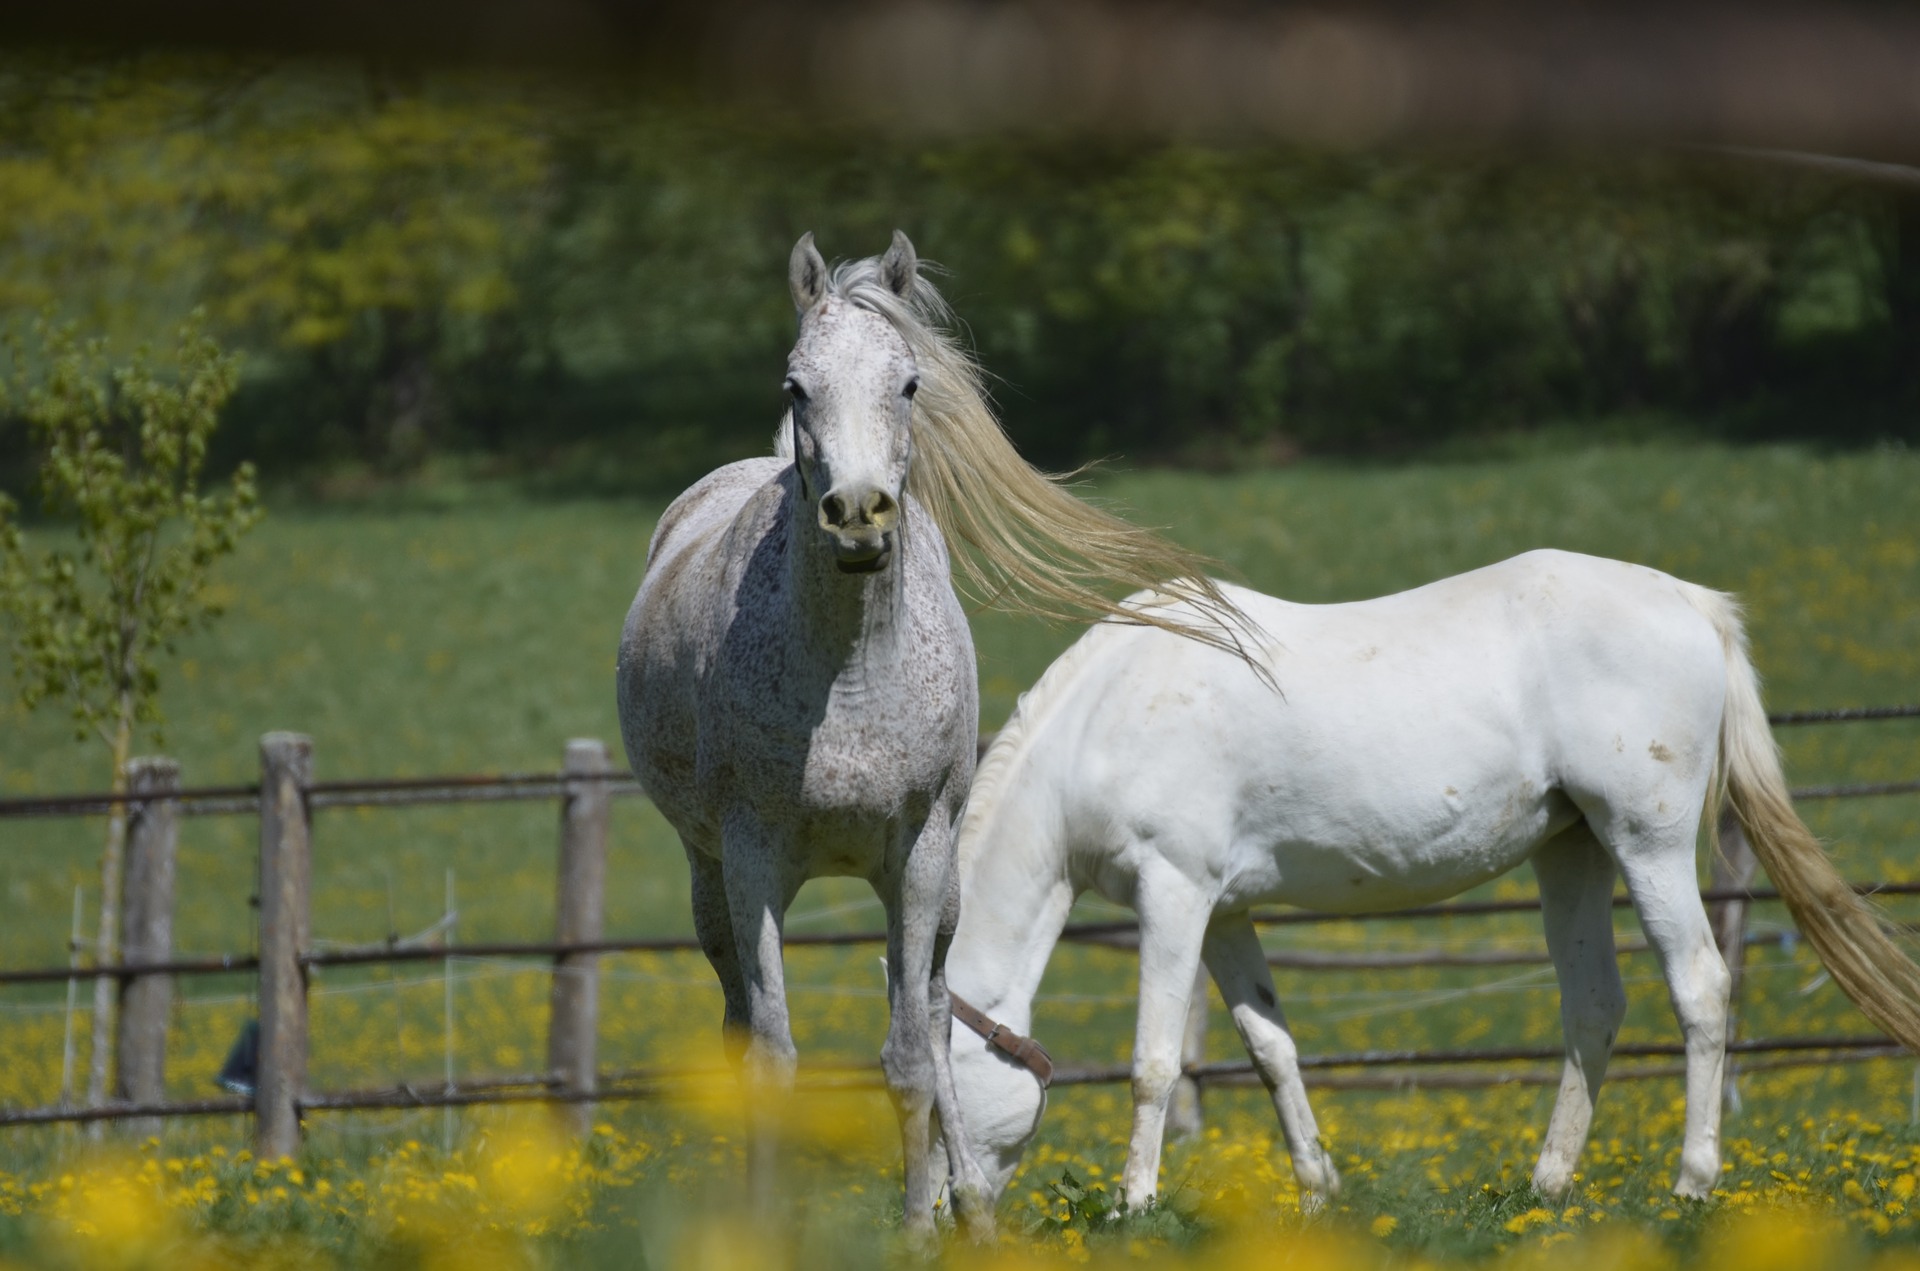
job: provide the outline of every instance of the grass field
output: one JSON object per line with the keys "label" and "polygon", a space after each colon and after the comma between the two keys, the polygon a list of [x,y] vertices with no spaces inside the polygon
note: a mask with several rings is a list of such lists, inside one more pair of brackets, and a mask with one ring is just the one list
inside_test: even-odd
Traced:
{"label": "grass field", "polygon": [[[1666,1078],[1611,1087],[1601,1104],[1580,1198],[1549,1209],[1523,1187],[1552,1092],[1528,1086],[1389,1094],[1320,1090],[1315,1104],[1349,1186],[1332,1211],[1304,1222],[1270,1113],[1256,1091],[1211,1096],[1209,1137],[1169,1152],[1163,1211],[1110,1225],[1051,1189],[1066,1176],[1101,1187],[1121,1163],[1127,1118],[1122,1088],[1060,1090],[1038,1147],[1001,1210],[1021,1257],[1219,1256],[1246,1233],[1290,1232],[1253,1245],[1305,1265],[1400,1264],[1413,1254],[1527,1259],[1563,1240],[1614,1266],[1778,1255],[1819,1240],[1832,1257],[1909,1244],[1920,1148],[1912,1061],[1748,1074],[1727,1125],[1727,1188],[1715,1204],[1674,1207],[1665,1196],[1678,1146],[1678,1082]],[[250,780],[260,733],[286,727],[312,734],[321,777],[554,768],[568,736],[615,738],[611,661],[657,503],[543,501],[509,489],[445,487],[403,499],[330,506],[278,505],[222,575],[232,611],[213,632],[185,644],[167,690],[167,749],[194,784]],[[1104,477],[1097,492],[1221,558],[1231,576],[1297,600],[1330,601],[1393,591],[1545,544],[1636,560],[1742,594],[1771,707],[1913,701],[1920,682],[1920,454],[1641,446],[1499,456],[1404,467],[1314,465],[1232,476],[1158,472]],[[319,1117],[297,1172],[238,1159],[248,1128],[238,1118],[170,1128],[164,1141],[96,1163],[63,1131],[10,1132],[0,1143],[0,1253],[52,1263],[160,1256],[247,1261],[270,1247],[350,1263],[474,1260],[667,1265],[759,1256],[724,1215],[738,1125],[725,1090],[688,1108],[604,1108],[605,1131],[584,1156],[552,1147],[530,1120],[475,1112],[448,1128],[437,1114]],[[549,935],[556,818],[546,804],[322,813],[316,827],[314,933],[348,943],[420,928],[439,917],[451,870],[462,941]],[[1558,1042],[1556,1001],[1547,968],[1280,975],[1302,1049]],[[322,1087],[438,1079],[446,1039],[442,978],[406,967],[316,979],[313,1082]],[[795,1226],[803,1245],[850,1265],[887,1256],[898,1184],[891,1114],[864,1095],[812,1117],[815,1194]],[[74,887],[92,887],[98,822],[0,821],[0,961],[13,966],[63,961]],[[601,1060],[609,1066],[716,1054],[719,998],[703,960],[696,956],[607,959]],[[545,1062],[543,968],[454,963],[456,1067],[464,1075],[531,1069]],[[189,953],[250,947],[253,820],[190,819],[182,837],[177,947]],[[1064,1061],[1122,1060],[1130,1044],[1132,969],[1124,954],[1065,947],[1051,968],[1034,1027]],[[872,1058],[884,1028],[884,999],[871,948],[792,954],[796,1030],[804,1058]],[[617,804],[606,925],[614,933],[686,932],[685,868],[669,830],[642,801]],[[1866,1030],[1802,947],[1755,949],[1742,1028],[1749,1034]],[[1852,877],[1920,876],[1920,797],[1809,804],[1804,811]],[[1794,781],[1889,780],[1920,775],[1920,722],[1892,722],[1784,731]],[[0,997],[0,1102],[42,1104],[58,1094],[64,992],[53,987]],[[98,788],[106,775],[55,714],[0,709],[0,794]],[[188,981],[175,1021],[168,1074],[176,1095],[201,1096],[251,1002],[240,979]],[[1538,948],[1537,921],[1524,916],[1466,924],[1342,924],[1273,933],[1276,946]],[[976,617],[985,726],[993,727],[1074,632],[988,614]],[[880,912],[862,885],[831,881],[802,892],[792,929],[871,928]],[[1650,958],[1629,957],[1627,1041],[1676,1036]],[[1783,913],[1762,907],[1754,928],[1780,930]],[[1213,1054],[1233,1057],[1231,1030],[1218,1026]],[[1525,893],[1524,875],[1490,890]]]}

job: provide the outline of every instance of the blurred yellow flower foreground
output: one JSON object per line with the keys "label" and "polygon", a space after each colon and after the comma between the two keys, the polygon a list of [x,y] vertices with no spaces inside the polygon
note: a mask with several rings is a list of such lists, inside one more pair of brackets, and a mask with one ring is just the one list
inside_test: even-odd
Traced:
{"label": "blurred yellow flower foreground", "polygon": [[[897,1151],[854,1100],[833,1104],[865,1133],[821,1136],[819,1116],[795,1122],[788,1209],[772,1219],[739,1210],[739,1146],[721,1110],[697,1100],[671,1109],[622,1110],[577,1142],[542,1108],[473,1113],[453,1153],[393,1131],[440,1129],[437,1113],[365,1124],[361,1142],[335,1128],[299,1159],[264,1163],[213,1141],[182,1152],[183,1136],[100,1149],[73,1135],[48,1150],[45,1168],[0,1177],[0,1266],[103,1268],[191,1267],[656,1268],[874,1267],[927,1265],[902,1245],[897,1226]],[[1533,1092],[1412,1092],[1329,1109],[1329,1129],[1379,1155],[1342,1154],[1348,1190],[1330,1210],[1303,1217],[1285,1160],[1254,1099],[1216,1101],[1211,1129],[1170,1156],[1167,1207],[1142,1214],[1117,1213],[1110,1193],[1119,1144],[1042,1142],[1002,1204],[1000,1241],[983,1249],[952,1240],[936,1261],[960,1271],[1120,1265],[1296,1271],[1492,1267],[1505,1271],[1680,1271],[1920,1268],[1912,1215],[1920,1147],[1860,1116],[1768,1124],[1764,1135],[1728,1139],[1727,1184],[1706,1204],[1678,1206],[1665,1195],[1667,1162],[1619,1139],[1599,1139],[1576,1193],[1552,1203],[1518,1185],[1529,1144],[1515,1107]],[[1120,1091],[1075,1091],[1053,1111],[1072,1126],[1117,1129]],[[1650,1092],[1615,1104],[1658,1142],[1678,1108]]]}

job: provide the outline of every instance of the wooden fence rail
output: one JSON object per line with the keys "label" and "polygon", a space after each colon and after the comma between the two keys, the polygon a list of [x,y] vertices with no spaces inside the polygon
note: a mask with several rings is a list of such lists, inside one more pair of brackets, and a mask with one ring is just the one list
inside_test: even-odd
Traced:
{"label": "wooden fence rail", "polygon": [[[439,945],[385,945],[304,953],[297,960],[306,968],[432,962],[455,958],[563,958],[603,954],[697,952],[701,947],[694,937],[636,937],[578,941],[502,941]],[[245,973],[258,969],[259,959],[245,954],[217,954],[157,963],[129,962],[99,967],[56,966],[0,971],[0,986],[95,979],[103,975],[127,980],[162,975],[177,977]],[[1359,914],[1332,914],[1316,912],[1256,911],[1250,917],[1257,926],[1281,926],[1464,917],[1537,911],[1538,900],[1516,899]],[[1062,931],[1062,941],[1126,948],[1137,942],[1137,925],[1130,921],[1068,924]],[[1327,957],[1326,966],[1335,969],[1385,969],[1408,966],[1403,954],[1302,955],[1296,964],[1291,952],[1276,952],[1274,965],[1308,965],[1311,957]],[[884,944],[884,931],[785,933],[785,947],[830,947]],[[1770,888],[1706,888],[1700,894],[1705,903],[1778,901],[1781,894]],[[1920,894],[1920,882],[1856,882],[1851,885],[1861,895],[1893,897]],[[1748,937],[1749,945],[1777,944],[1779,936]],[[1516,949],[1513,960],[1547,962],[1545,954],[1534,957]],[[1619,947],[1621,953],[1641,952],[1645,946],[1629,941]],[[1630,898],[1615,896],[1615,908],[1630,908]],[[1450,965],[1437,959],[1420,965]],[[1457,965],[1481,965],[1477,958]]]}
{"label": "wooden fence rail", "polygon": [[[559,798],[588,779],[603,781],[611,797],[643,796],[643,791],[627,774],[610,768],[590,776],[570,772],[542,773],[464,774],[401,778],[352,779],[309,783],[306,789],[310,808],[413,805],[480,800],[535,800]],[[0,799],[0,818],[44,816],[60,817],[105,814],[116,804],[140,802],[145,796],[130,790],[124,795],[101,792]],[[259,808],[260,785],[227,785],[177,790],[180,815],[254,814]],[[1920,718],[1920,703],[1778,712],[1767,716],[1774,727]],[[1801,800],[1875,796],[1920,792],[1920,778],[1894,782],[1838,784],[1794,790],[1794,797]]]}
{"label": "wooden fence rail", "polygon": [[[639,793],[598,740],[569,742],[562,772],[315,782],[311,741],[294,733],[270,733],[262,740],[260,784],[184,789],[170,760],[136,760],[125,797],[91,794],[0,800],[0,816],[98,815],[123,802],[129,813],[129,878],[120,965],[0,970],[0,985],[114,977],[121,984],[115,1098],[98,1106],[0,1110],[0,1126],[122,1119],[150,1134],[162,1117],[253,1113],[257,1155],[274,1160],[297,1150],[304,1114],[328,1110],[464,1106],[500,1102],[549,1102],[574,1132],[587,1130],[594,1102],[671,1097],[694,1073],[684,1070],[600,1071],[597,1066],[598,960],[603,954],[697,950],[690,937],[604,938],[602,914],[610,799]],[[414,805],[474,800],[556,799],[561,809],[554,940],[448,944],[393,941],[359,948],[315,950],[309,929],[313,812],[333,807]],[[439,961],[454,957],[551,959],[547,1072],[333,1093],[307,1089],[308,972],[315,967]],[[260,818],[258,954],[175,957],[172,943],[173,867],[179,817],[245,812]],[[260,1009],[256,1089],[252,1096],[168,1101],[164,1097],[166,1023],[176,976],[247,973],[258,975]],[[1359,1087],[1490,1084],[1558,1079],[1557,1072],[1511,1066],[1560,1058],[1555,1048],[1510,1047],[1467,1050],[1384,1050],[1301,1057],[1317,1084]],[[1779,900],[1778,891],[1751,887],[1753,860],[1735,826],[1702,899],[1715,906],[1716,931],[1738,982],[1746,946],[1785,938],[1745,935],[1747,909],[1755,902]],[[1545,961],[1537,951],[1426,949],[1388,953],[1272,952],[1274,964],[1305,969],[1502,965]],[[1861,1060],[1899,1052],[1893,1042],[1876,1037],[1731,1039],[1727,1050],[1748,1068]],[[1538,910],[1537,899],[1459,902],[1363,916],[1259,909],[1251,916],[1264,927],[1354,921],[1458,918]],[[1252,1080],[1249,1064],[1204,1062],[1205,998],[1199,994],[1185,1057],[1193,1117],[1201,1087]],[[1778,726],[1920,717],[1920,705],[1784,713],[1771,717]],[[1124,948],[1138,943],[1133,921],[1071,923],[1063,938]],[[1871,797],[1920,791],[1916,780],[1817,787],[1794,792],[1797,798]],[[878,1083],[877,1068],[806,1070],[801,1085]],[[789,934],[789,946],[857,945],[883,941],[881,932]],[[1064,1067],[1060,1085],[1127,1080],[1124,1067]],[[1661,1058],[1684,1053],[1676,1044],[1646,1043],[1615,1047],[1620,1058]],[[1863,894],[1920,895],[1920,883],[1856,883]],[[1621,1068],[1623,1078],[1669,1075],[1673,1064]]]}

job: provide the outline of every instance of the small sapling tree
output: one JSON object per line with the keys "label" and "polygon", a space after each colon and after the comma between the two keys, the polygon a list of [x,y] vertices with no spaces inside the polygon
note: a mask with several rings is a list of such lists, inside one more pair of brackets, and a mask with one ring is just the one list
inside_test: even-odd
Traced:
{"label": "small sapling tree", "polygon": [[[0,494],[0,602],[20,697],[27,708],[58,700],[69,706],[79,741],[97,740],[111,756],[111,789],[124,795],[127,765],[137,736],[159,733],[159,664],[180,636],[207,623],[220,609],[207,592],[210,571],[260,515],[252,466],[242,464],[218,494],[200,491],[208,441],[236,384],[236,361],[222,352],[195,317],[181,328],[172,365],[158,368],[144,349],[124,366],[110,367],[103,341],[81,342],[71,328],[37,323],[30,355],[16,345],[4,413],[24,422],[40,461],[37,489],[53,530],[45,547],[30,546],[12,502]],[[97,964],[118,961],[126,808],[114,803],[101,862]],[[116,985],[111,977],[96,979],[87,1099],[91,1106],[105,1101]]]}

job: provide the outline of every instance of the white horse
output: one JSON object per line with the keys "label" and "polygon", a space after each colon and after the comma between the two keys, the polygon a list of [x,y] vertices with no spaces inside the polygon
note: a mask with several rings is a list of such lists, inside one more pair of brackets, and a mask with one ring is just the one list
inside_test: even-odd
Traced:
{"label": "white horse", "polygon": [[[619,649],[617,694],[623,736],[634,774],[681,837],[689,863],[697,935],[724,988],[729,1051],[744,1064],[751,1112],[750,1185],[759,1204],[771,1203],[775,1116],[796,1072],[781,963],[783,917],[804,880],[828,874],[868,878],[887,908],[890,1028],[881,1056],[905,1146],[907,1229],[918,1237],[931,1230],[930,1111],[940,1113],[957,1207],[978,1235],[992,1229],[991,1193],[965,1145],[947,1063],[950,1016],[942,966],[957,907],[953,829],[972,777],[977,731],[976,668],[967,624],[953,588],[945,538],[959,538],[961,575],[1014,608],[1086,617],[1117,612],[1097,586],[1107,579],[1138,587],[1192,576],[1200,559],[1076,499],[1016,455],[987,406],[975,365],[943,330],[947,312],[902,233],[886,255],[828,269],[808,234],[793,249],[789,282],[799,321],[776,456],[738,462],[711,473],[673,503],[659,522]],[[1235,619],[1212,584],[1173,584],[1206,623],[1196,636],[1217,641]]]}
{"label": "white horse", "polygon": [[1610,906],[1617,872],[1659,957],[1686,1046],[1686,1124],[1675,1193],[1702,1198],[1716,1185],[1729,978],[1698,894],[1694,841],[1704,813],[1729,798],[1763,864],[1837,982],[1876,1023],[1911,1049],[1920,1044],[1920,974],[1836,871],[1792,809],[1733,599],[1643,567],[1557,551],[1540,551],[1408,592],[1359,603],[1303,606],[1232,588],[1230,598],[1272,637],[1259,654],[1280,689],[1266,688],[1241,661],[1150,627],[1101,623],[1065,652],[1026,696],[983,759],[960,830],[962,914],[946,967],[952,991],[981,1012],[995,1045],[955,1032],[953,1065],[967,1134],[997,1193],[1009,1181],[1044,1109],[1043,1082],[1007,1053],[1021,1048],[1042,973],[1076,896],[1089,889],[1140,914],[1140,988],[1133,1068],[1134,1122],[1123,1184],[1129,1204],[1149,1203],[1156,1191],[1166,1103],[1180,1073],[1183,1027],[1199,964],[1206,964],[1277,1110],[1307,1204],[1337,1192],[1339,1179],[1318,1134],[1249,906],[1277,902],[1354,915],[1433,903],[1531,861],[1561,995],[1565,1068],[1532,1183],[1549,1196],[1569,1189],[1624,1008]]}

